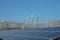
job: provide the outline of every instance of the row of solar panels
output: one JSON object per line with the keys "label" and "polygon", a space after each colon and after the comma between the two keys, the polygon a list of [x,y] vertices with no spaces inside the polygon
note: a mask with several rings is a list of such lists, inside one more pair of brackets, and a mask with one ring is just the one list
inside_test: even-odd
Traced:
{"label": "row of solar panels", "polygon": [[60,36],[60,27],[50,27],[48,28],[33,28],[20,30],[14,30],[4,31],[0,31],[0,38],[2,38],[4,40],[51,40],[56,37]]}

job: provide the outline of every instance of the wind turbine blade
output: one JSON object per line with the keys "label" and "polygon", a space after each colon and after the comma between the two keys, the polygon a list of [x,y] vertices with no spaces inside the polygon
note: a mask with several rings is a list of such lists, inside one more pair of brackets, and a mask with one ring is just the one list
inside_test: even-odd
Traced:
{"label": "wind turbine blade", "polygon": [[32,13],[31,18],[33,18],[33,14]]}

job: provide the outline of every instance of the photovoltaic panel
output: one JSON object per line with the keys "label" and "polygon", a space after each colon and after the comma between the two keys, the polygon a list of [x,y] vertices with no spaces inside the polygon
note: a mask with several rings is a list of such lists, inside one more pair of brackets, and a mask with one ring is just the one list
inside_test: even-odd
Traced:
{"label": "photovoltaic panel", "polygon": [[0,31],[0,38],[2,38],[4,40],[49,40],[55,37],[60,35],[60,27],[49,27],[47,28],[33,28],[20,30],[18,29],[19,30],[14,30],[4,31]]}

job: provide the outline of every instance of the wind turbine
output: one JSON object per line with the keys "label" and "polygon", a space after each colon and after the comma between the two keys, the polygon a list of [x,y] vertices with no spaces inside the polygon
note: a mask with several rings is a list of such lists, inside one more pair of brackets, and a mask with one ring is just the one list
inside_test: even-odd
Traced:
{"label": "wind turbine", "polygon": [[46,27],[48,27],[48,23],[46,18]]}
{"label": "wind turbine", "polygon": [[4,22],[2,16],[0,19],[2,29],[4,29],[3,26],[4,26],[3,23]]}
{"label": "wind turbine", "polygon": [[32,13],[31,17],[32,25],[32,29],[33,27],[33,19],[34,17]]}
{"label": "wind turbine", "polygon": [[50,28],[52,26],[51,22],[50,24]]}
{"label": "wind turbine", "polygon": [[26,21],[26,17],[25,16],[24,21],[22,28],[23,30],[25,27]]}
{"label": "wind turbine", "polygon": [[30,20],[29,19],[31,18],[27,17],[27,25],[29,28],[29,22]]}
{"label": "wind turbine", "polygon": [[36,19],[37,17],[37,27],[39,27],[39,17],[37,15]]}

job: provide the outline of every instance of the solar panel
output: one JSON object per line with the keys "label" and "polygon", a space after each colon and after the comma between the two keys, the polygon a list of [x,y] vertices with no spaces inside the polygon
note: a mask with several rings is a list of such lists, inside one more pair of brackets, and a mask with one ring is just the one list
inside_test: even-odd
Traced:
{"label": "solar panel", "polygon": [[57,36],[60,36],[60,27],[50,27],[46,28],[34,28],[28,29],[18,30],[14,30],[4,31],[0,31],[0,38],[3,38],[3,40],[49,40]]}
{"label": "solar panel", "polygon": [[44,37],[48,37],[52,38],[56,36],[59,36],[60,34],[60,32],[54,32]]}

